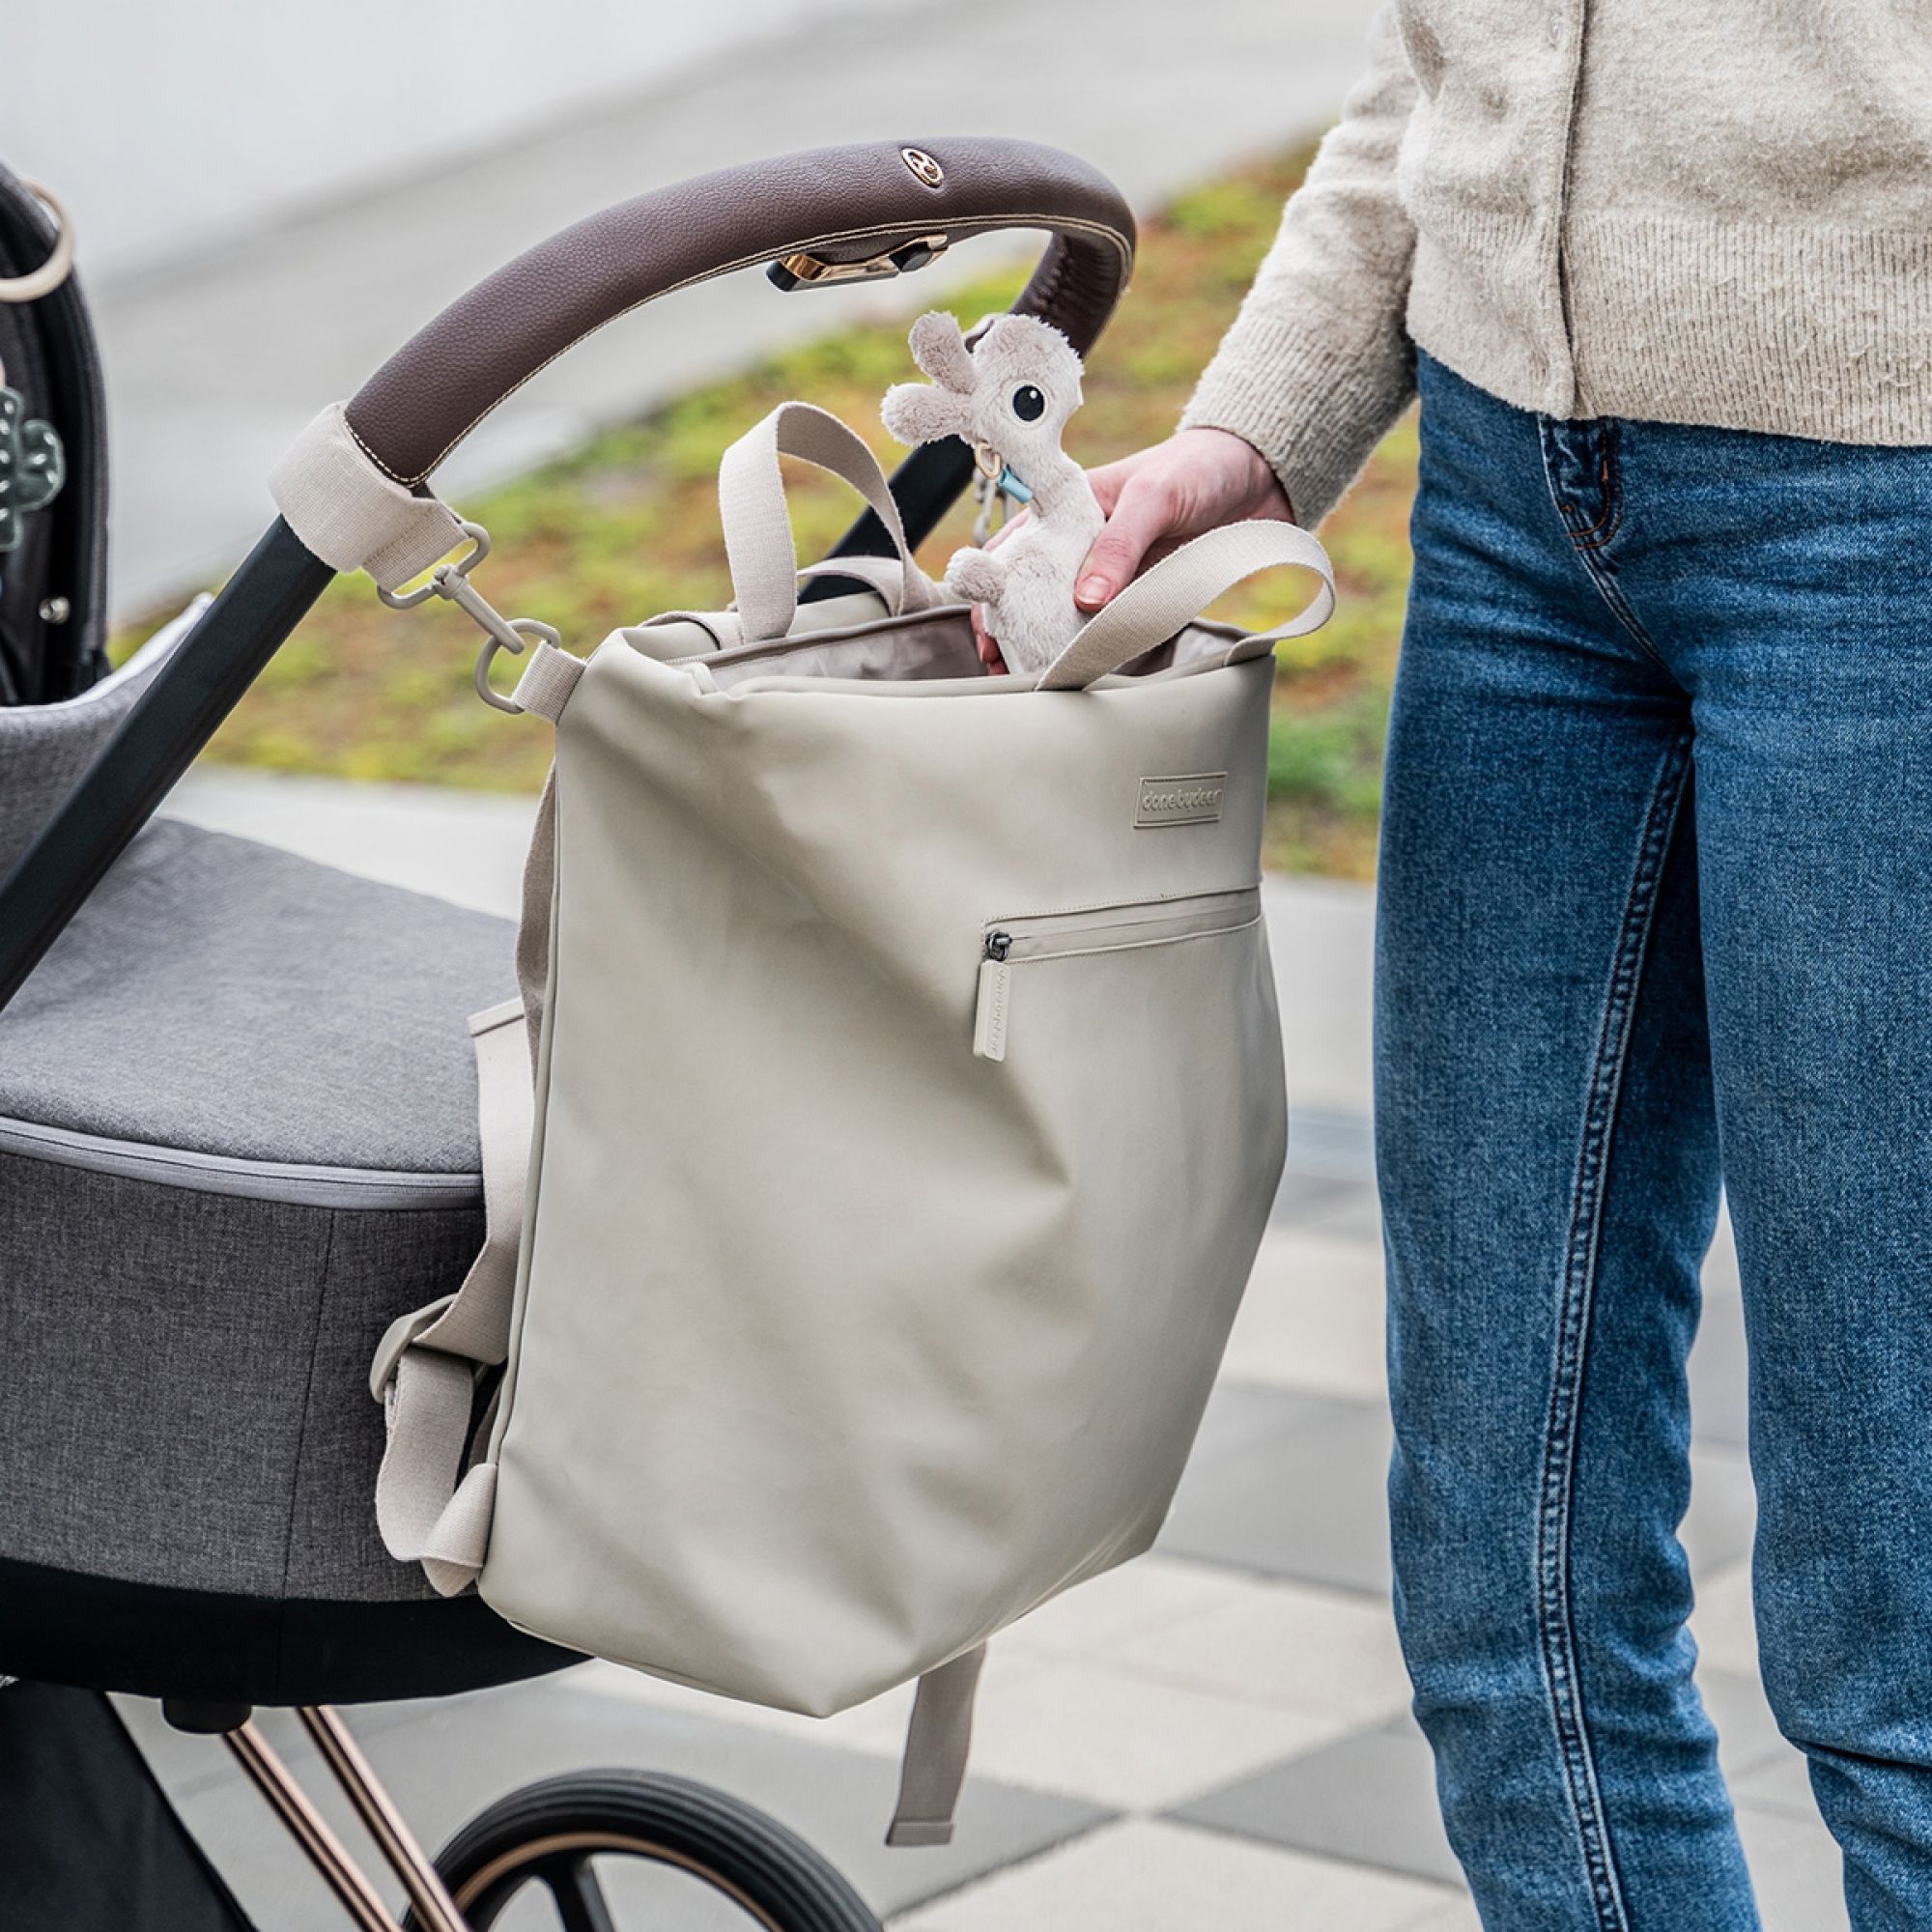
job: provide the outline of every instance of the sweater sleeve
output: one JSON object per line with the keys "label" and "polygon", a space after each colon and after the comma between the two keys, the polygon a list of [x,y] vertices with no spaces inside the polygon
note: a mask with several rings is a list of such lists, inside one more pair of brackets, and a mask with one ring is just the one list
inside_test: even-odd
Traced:
{"label": "sweater sleeve", "polygon": [[1301,187],[1288,201],[1278,236],[1182,416],[1182,427],[1217,427],[1240,435],[1264,456],[1288,492],[1297,520],[1311,528],[1328,514],[1414,391],[1413,355],[1404,325],[1415,234],[1396,196],[1396,159],[1416,89],[1391,3],[1373,21],[1370,69],[1349,96],[1342,120],[1324,139]]}

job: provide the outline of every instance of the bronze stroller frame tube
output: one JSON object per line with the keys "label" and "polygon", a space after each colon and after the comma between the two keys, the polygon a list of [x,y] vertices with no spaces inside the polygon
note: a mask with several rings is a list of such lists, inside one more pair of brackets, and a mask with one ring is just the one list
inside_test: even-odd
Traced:
{"label": "bronze stroller frame tube", "polygon": [[[298,1706],[296,1713],[381,1854],[402,1883],[409,1903],[426,1932],[468,1932],[468,1921],[340,1717],[332,1706]],[[248,1715],[237,1722],[216,1717],[221,1738],[308,1860],[362,1932],[394,1932],[394,1923],[375,1887]]]}
{"label": "bronze stroller frame tube", "polygon": [[301,1706],[297,1713],[335,1778],[355,1808],[367,1832],[400,1880],[424,1932],[467,1932],[467,1923],[443,1883],[335,1709],[330,1706]]}

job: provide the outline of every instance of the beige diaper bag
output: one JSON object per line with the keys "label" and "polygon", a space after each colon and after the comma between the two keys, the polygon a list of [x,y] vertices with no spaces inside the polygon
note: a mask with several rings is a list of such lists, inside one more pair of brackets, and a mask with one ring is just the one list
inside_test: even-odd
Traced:
{"label": "beige diaper bag", "polygon": [[[733,447],[720,480],[735,607],[619,629],[584,659],[541,640],[504,705],[554,725],[554,765],[529,862],[521,946],[524,998],[475,1020],[490,1240],[463,1289],[396,1323],[373,1370],[391,1423],[378,1509],[387,1547],[543,1638],[731,1698],[825,1715],[921,1677],[895,1842],[943,1843],[962,1773],[972,1687],[986,1639],[1031,1609],[1150,1547],[1181,1473],[1274,1198],[1287,1140],[1282,1056],[1259,876],[1274,638],[1314,629],[1333,605],[1327,559],[1306,531],[1260,521],[1204,535],[1145,571],[1036,681],[985,672],[968,617],[913,565],[887,483],[861,440],[819,411],[788,404]],[[897,554],[838,562],[841,593],[802,603],[779,460],[785,451],[843,473],[875,509]],[[1276,565],[1310,574],[1313,599],[1291,625],[1254,636],[1199,617],[1230,585]],[[339,412],[321,417],[277,481],[298,515],[302,479],[352,469]]]}

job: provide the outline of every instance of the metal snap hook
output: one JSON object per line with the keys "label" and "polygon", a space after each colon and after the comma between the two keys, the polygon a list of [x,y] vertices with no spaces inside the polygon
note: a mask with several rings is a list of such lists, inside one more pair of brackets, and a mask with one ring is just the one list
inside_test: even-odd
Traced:
{"label": "metal snap hook", "polygon": [[382,601],[395,610],[412,610],[438,596],[453,603],[485,632],[487,639],[474,663],[473,682],[477,695],[494,708],[518,716],[522,707],[499,694],[489,683],[489,670],[499,649],[521,656],[526,639],[535,639],[561,650],[561,635],[553,627],[526,617],[504,618],[470,582],[470,572],[490,554],[491,539],[483,526],[465,521],[459,526],[472,547],[457,559],[438,564],[422,586],[404,594],[377,588]]}

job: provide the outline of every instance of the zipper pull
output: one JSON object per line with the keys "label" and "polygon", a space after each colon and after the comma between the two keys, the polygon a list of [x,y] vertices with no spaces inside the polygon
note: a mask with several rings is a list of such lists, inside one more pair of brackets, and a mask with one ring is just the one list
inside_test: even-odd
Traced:
{"label": "zipper pull", "polygon": [[1010,933],[997,931],[987,934],[979,976],[974,1046],[975,1057],[1003,1062],[1005,1054],[1010,971],[1009,960],[1012,942]]}

